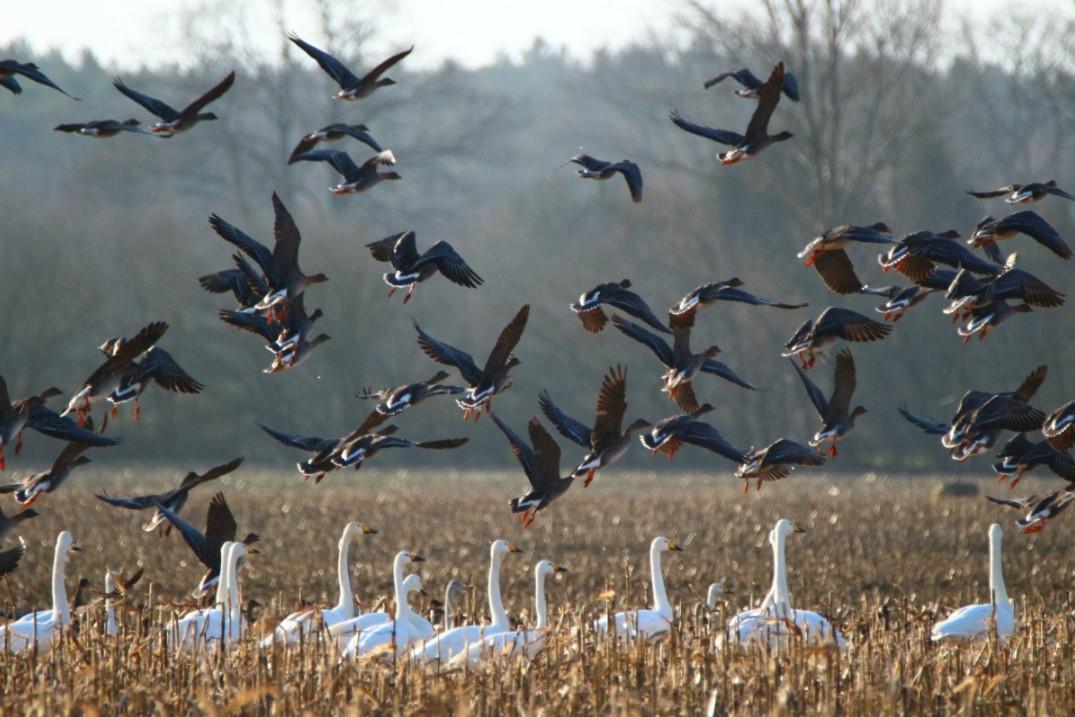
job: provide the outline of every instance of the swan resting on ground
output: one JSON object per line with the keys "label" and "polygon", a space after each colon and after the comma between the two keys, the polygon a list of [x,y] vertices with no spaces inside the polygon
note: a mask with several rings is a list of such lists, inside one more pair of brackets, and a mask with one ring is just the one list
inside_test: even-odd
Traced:
{"label": "swan resting on ground", "polygon": [[[654,605],[652,609],[643,609],[620,612],[612,616],[616,639],[640,639],[647,640],[667,633],[671,626],[674,618],[673,607],[667,595],[661,564],[660,553],[667,551],[682,551],[682,547],[665,537],[657,537],[652,541],[649,553]],[[600,638],[607,638],[609,634],[609,619],[607,615],[595,621],[593,627]]]}
{"label": "swan resting on ground", "polygon": [[957,609],[948,618],[935,624],[932,629],[931,641],[973,641],[987,638],[995,625],[998,638],[1005,639],[1013,634],[1015,627],[1015,620],[1013,604],[1007,593],[1003,575],[1001,548],[1003,533],[1001,526],[995,523],[989,527],[989,583],[991,603],[974,604]]}
{"label": "swan resting on ground", "polygon": [[[290,645],[298,644],[304,636],[308,637],[322,626],[329,628],[355,617],[354,598],[351,582],[349,559],[351,542],[359,535],[377,534],[375,529],[354,520],[346,525],[338,545],[338,562],[337,569],[339,585],[339,598],[335,607],[318,610],[314,609],[307,609],[288,614],[275,628],[272,634],[264,638],[258,645],[263,648],[271,647],[274,642],[280,642]],[[388,614],[383,614],[383,623],[389,619]]]}
{"label": "swan resting on ground", "polygon": [[412,660],[420,664],[446,665],[457,655],[491,635],[507,631],[511,626],[503,605],[500,589],[500,570],[503,557],[510,553],[522,553],[520,549],[505,540],[497,540],[490,546],[490,565],[488,577],[488,590],[489,607],[492,620],[491,625],[465,625],[447,631],[417,646],[411,653]]}
{"label": "swan resting on ground", "polygon": [[547,605],[545,591],[545,579],[555,573],[568,571],[565,567],[556,565],[548,560],[542,560],[535,567],[535,604],[536,624],[533,630],[511,630],[488,636],[451,660],[448,668],[460,668],[465,664],[472,668],[476,668],[486,659],[509,659],[522,654],[528,659],[533,659],[544,647],[549,629],[547,617]]}
{"label": "swan resting on ground", "polygon": [[71,624],[71,615],[64,582],[65,565],[70,552],[80,550],[74,543],[73,535],[63,530],[57,537],[52,570],[52,586],[53,608],[30,612],[17,620],[0,627],[0,655],[6,652],[17,653],[30,649],[36,645],[36,650],[40,653],[49,651],[62,634],[63,629]]}
{"label": "swan resting on ground", "polygon": [[842,651],[847,649],[847,642],[835,627],[823,616],[813,611],[793,609],[787,582],[785,547],[787,535],[806,532],[787,519],[780,519],[768,536],[773,549],[773,580],[771,588],[759,608],[739,613],[728,620],[727,641],[744,644],[758,642],[768,643],[772,647],[781,647],[796,638],[813,643],[834,644]]}
{"label": "swan resting on ground", "polygon": [[345,647],[341,659],[369,656],[383,652],[400,656],[418,639],[413,621],[415,616],[409,605],[409,593],[421,589],[421,578],[416,575],[411,575],[405,580],[399,579],[404,565],[414,562],[421,562],[425,559],[418,555],[403,551],[396,555],[394,563],[394,581],[395,615],[392,621],[382,624],[367,632],[359,632],[353,635]]}

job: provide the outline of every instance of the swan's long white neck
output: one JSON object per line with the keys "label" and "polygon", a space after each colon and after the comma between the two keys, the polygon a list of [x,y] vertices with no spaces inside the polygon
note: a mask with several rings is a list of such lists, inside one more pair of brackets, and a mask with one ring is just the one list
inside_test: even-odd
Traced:
{"label": "swan's long white neck", "polygon": [[989,581],[990,585],[991,600],[998,604],[1007,604],[1009,600],[1004,580],[1003,573],[1001,551],[1001,534],[997,531],[991,531],[989,551],[990,567]]}
{"label": "swan's long white neck", "polygon": [[346,611],[350,607],[350,615],[353,616],[353,610],[354,602],[349,565],[349,555],[351,539],[351,528],[349,524],[345,529],[339,543],[338,558],[339,599],[335,609]]}
{"label": "swan's long white neck", "polygon": [[118,631],[114,601],[112,597],[115,591],[114,582],[110,571],[106,571],[105,579],[106,609],[106,635],[111,637],[116,635]]}
{"label": "swan's long white neck", "polygon": [[[229,554],[229,559],[227,569],[227,589],[229,618],[234,626],[238,626],[241,622],[242,617],[241,612],[241,602],[239,593],[238,578],[238,563],[240,556],[240,543],[233,543],[232,548]],[[231,629],[238,629],[234,627]]]}
{"label": "swan's long white neck", "polygon": [[396,556],[393,567],[394,595],[396,604],[395,613],[396,626],[400,626],[401,622],[407,619],[408,615],[407,595],[403,586],[403,569],[408,556],[404,553],[401,553]]}
{"label": "swan's long white neck", "polygon": [[650,563],[654,605],[654,609],[658,612],[669,617],[672,615],[673,609],[667,595],[661,564],[660,551],[656,543],[651,545],[650,556]]}
{"label": "swan's long white neck", "polygon": [[62,540],[58,540],[55,550],[52,577],[53,613],[60,625],[70,625],[71,619],[67,595],[64,583],[64,569],[68,546],[64,545]]}
{"label": "swan's long white neck", "polygon": [[539,631],[547,626],[547,606],[545,590],[545,579],[546,575],[539,567],[535,571],[535,607],[537,620],[536,627]]}
{"label": "swan's long white neck", "polygon": [[445,589],[444,610],[444,627],[445,631],[453,629],[454,625],[454,617],[452,613],[452,601],[450,595],[450,585]]}
{"label": "swan's long white neck", "polygon": [[230,541],[222,544],[221,549],[220,571],[217,577],[217,586],[214,599],[213,607],[222,609],[227,600],[227,583],[226,581],[232,543]]}
{"label": "swan's long white neck", "polygon": [[505,630],[511,625],[503,605],[500,589],[500,571],[502,555],[494,548],[491,552],[491,560],[488,581],[488,591],[490,612],[493,626]]}
{"label": "swan's long white neck", "polygon": [[779,606],[786,609],[792,608],[787,581],[785,549],[786,537],[781,531],[773,531],[773,583],[767,601],[770,606]]}

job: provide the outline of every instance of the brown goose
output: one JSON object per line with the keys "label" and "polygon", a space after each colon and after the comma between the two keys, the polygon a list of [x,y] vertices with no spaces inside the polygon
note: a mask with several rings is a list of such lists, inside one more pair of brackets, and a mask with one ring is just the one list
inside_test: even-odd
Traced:
{"label": "brown goose", "polygon": [[394,416],[432,396],[443,395],[456,395],[464,393],[466,389],[460,386],[440,384],[450,375],[444,371],[439,371],[430,378],[424,381],[392,388],[386,388],[375,392],[368,387],[355,396],[361,399],[379,401],[374,410],[379,414],[385,416]]}
{"label": "brown goose", "polygon": [[136,119],[129,119],[122,122],[115,120],[98,120],[82,123],[71,123],[61,124],[54,127],[54,131],[77,134],[97,138],[111,138],[123,132],[130,132],[150,135],[154,134]]}
{"label": "brown goose", "polygon": [[577,170],[577,174],[580,178],[599,180],[606,180],[618,173],[622,174],[626,182],[633,202],[639,204],[642,200],[643,182],[641,172],[637,164],[625,159],[614,163],[600,160],[586,154],[576,154],[568,160],[584,168]]}
{"label": "brown goose", "polygon": [[1068,260],[1072,257],[1072,252],[1055,228],[1034,211],[1026,210],[1014,213],[998,220],[991,216],[987,216],[978,223],[975,232],[967,243],[977,248],[982,248],[993,261],[999,263],[1004,263],[997,241],[1009,239],[1019,234],[1024,234],[1048,249],[1061,259]]}
{"label": "brown goose", "polygon": [[484,281],[448,242],[442,240],[434,243],[423,253],[417,252],[415,231],[406,231],[366,245],[374,259],[383,262],[390,262],[394,271],[383,274],[383,280],[390,288],[388,296],[392,296],[398,289],[407,288],[403,303],[407,303],[411,297],[417,284],[431,278],[438,272],[457,285],[467,288],[478,288]]}
{"label": "brown goose", "polygon": [[564,413],[544,390],[539,394],[539,404],[542,411],[561,435],[589,451],[572,473],[572,477],[579,478],[585,475],[584,487],[588,487],[597,471],[612,465],[626,453],[635,432],[649,426],[650,422],[638,418],[625,429],[621,428],[627,406],[626,395],[626,368],[618,366],[610,369],[603,380],[598,396],[594,423],[592,428]]}
{"label": "brown goose", "polygon": [[1053,473],[1070,483],[1075,481],[1075,458],[1066,452],[1055,448],[1046,441],[1034,442],[1028,440],[1025,433],[1018,433],[1003,445],[996,455],[1000,460],[993,465],[993,471],[999,475],[998,482],[1003,482],[1014,474],[1014,478],[1008,487],[1013,490],[1020,482],[1024,474],[1038,466],[1045,466]]}
{"label": "brown goose", "polygon": [[[272,253],[272,269],[267,275],[271,290],[253,307],[260,312],[282,305],[286,307],[287,303],[303,293],[308,286],[328,281],[328,277],[323,274],[305,275],[299,266],[298,257],[301,244],[301,235],[292,216],[275,191],[272,198],[274,213],[274,245]],[[281,321],[283,316],[276,316]]]}
{"label": "brown goose", "polygon": [[744,136],[735,132],[707,127],[686,121],[675,110],[670,114],[674,124],[687,132],[698,135],[719,143],[732,146],[732,149],[718,154],[717,158],[725,165],[736,163],[746,158],[755,156],[772,144],[793,138],[792,133],[785,131],[772,135],[768,134],[768,124],[781,96],[785,74],[782,61],[773,70],[767,81],[757,90],[758,106],[752,116]]}
{"label": "brown goose", "polygon": [[334,141],[347,137],[351,137],[365,144],[378,153],[385,150],[369,133],[369,129],[365,124],[348,125],[341,123],[333,123],[303,137],[291,153],[288,163],[293,164],[299,156],[310,151],[322,141]]}
{"label": "brown goose", "polygon": [[394,80],[381,76],[390,68],[405,58],[413,51],[413,47],[389,57],[360,78],[355,75],[334,56],[304,41],[292,32],[287,38],[317,62],[322,69],[339,85],[340,91],[334,95],[333,99],[349,101],[363,99],[370,96],[379,88],[396,84]]}
{"label": "brown goose", "polygon": [[414,326],[417,333],[419,346],[427,356],[438,363],[455,367],[469,387],[466,394],[456,402],[464,412],[464,421],[473,413],[479,418],[482,410],[489,411],[493,397],[510,387],[509,371],[521,362],[513,353],[525,329],[529,314],[529,305],[524,305],[501,332],[483,368],[479,369],[471,355],[445,343],[440,342],[425,333],[415,321]]}
{"label": "brown goose", "polygon": [[856,418],[866,413],[866,409],[860,405],[850,410],[850,402],[856,387],[856,373],[854,361],[850,349],[843,349],[837,354],[834,372],[834,390],[827,401],[819,389],[793,359],[791,363],[805,386],[809,397],[823,423],[822,427],[810,441],[810,445],[819,449],[827,442],[829,443],[829,457],[837,456],[837,442],[845,437],[854,427]]}
{"label": "brown goose", "polygon": [[1002,270],[1001,266],[982,258],[956,240],[960,235],[953,230],[937,234],[927,230],[908,234],[877,258],[883,272],[895,269],[916,283],[924,282],[936,269],[936,264],[943,264],[955,269],[963,268],[977,275],[996,275]]}
{"label": "brown goose", "polygon": [[573,475],[561,477],[559,471],[561,454],[559,446],[535,416],[528,424],[531,446],[497,417],[495,413],[490,412],[491,418],[507,439],[513,454],[523,469],[530,483],[530,491],[521,497],[512,498],[510,502],[511,511],[516,514],[525,529],[532,524],[537,512],[545,508],[567,491],[575,479]]}
{"label": "brown goose", "polygon": [[1056,409],[1047,416],[1042,427],[1042,433],[1050,445],[1059,450],[1069,450],[1075,443],[1075,400],[1066,403]]}
{"label": "brown goose", "polygon": [[101,347],[108,357],[83,383],[82,387],[70,400],[67,407],[61,416],[65,416],[73,412],[78,416],[78,425],[82,425],[93,404],[107,399],[115,391],[121,388],[125,379],[135,374],[140,368],[137,358],[145,353],[159,341],[170,326],[165,322],[154,322],[145,326],[130,340],[112,340]]}
{"label": "brown goose", "polygon": [[52,88],[75,100],[79,99],[68,94],[43,73],[35,63],[21,63],[13,59],[0,60],[0,85],[12,93],[17,95],[22,93],[22,88],[15,75],[19,75],[39,84]]}
{"label": "brown goose", "polygon": [[1015,523],[1024,533],[1029,534],[1040,532],[1045,526],[1048,521],[1054,518],[1067,508],[1075,498],[1075,486],[1069,485],[1066,489],[1054,491],[1039,499],[1037,495],[1022,499],[1011,499],[986,496],[987,500],[999,505],[1028,511],[1026,516],[1018,518]]}
{"label": "brown goose", "polygon": [[672,327],[692,327],[698,310],[711,305],[718,301],[738,302],[756,306],[766,306],[788,310],[806,307],[808,303],[783,303],[761,298],[741,289],[743,283],[737,276],[727,280],[708,283],[695,288],[669,309],[669,322]]}
{"label": "brown goose", "polygon": [[[708,89],[728,78],[732,78],[744,88],[735,90],[736,95],[743,98],[758,99],[758,90],[763,86],[763,82],[747,68],[741,68],[737,70],[722,73],[704,83],[704,88]],[[782,90],[784,95],[794,102],[800,102],[800,94],[795,76],[789,72],[785,72],[783,77]]]}
{"label": "brown goose", "polygon": [[670,334],[668,327],[664,325],[640,295],[630,290],[632,283],[628,278],[618,282],[603,283],[580,295],[579,299],[571,304],[571,309],[578,317],[584,328],[591,333],[601,332],[609,319],[601,305],[607,305],[625,312],[641,320],[658,331]]}
{"label": "brown goose", "polygon": [[891,331],[893,326],[875,321],[852,310],[835,307],[828,307],[815,319],[809,319],[800,326],[785,345],[782,355],[786,357],[798,356],[804,370],[808,370],[814,366],[818,355],[841,339],[857,342],[883,340]]}
{"label": "brown goose", "polygon": [[1053,195],[1075,201],[1075,196],[1058,187],[1056,180],[1049,180],[1045,182],[1034,182],[1026,184],[1011,184],[994,190],[984,191],[974,191],[968,190],[967,193],[978,198],[992,198],[1007,195],[1005,200],[1010,204],[1034,203],[1049,195]]}
{"label": "brown goose", "polygon": [[5,450],[13,442],[16,455],[20,452],[23,444],[23,432],[27,427],[47,436],[68,442],[80,442],[89,446],[102,447],[113,446],[120,442],[119,438],[105,436],[93,431],[78,427],[75,422],[54,412],[45,405],[48,399],[63,394],[60,389],[53,387],[46,390],[37,395],[11,401],[7,389],[6,381],[0,376],[0,471],[6,467]]}
{"label": "brown goose", "polygon": [[391,150],[385,150],[374,155],[359,167],[346,152],[335,150],[313,150],[300,155],[293,160],[296,162],[301,161],[326,162],[345,179],[328,189],[332,195],[340,195],[361,193],[386,180],[398,180],[402,178],[396,171],[379,172],[377,168],[384,165],[393,165],[397,162]]}
{"label": "brown goose", "polygon": [[150,132],[162,137],[171,137],[178,133],[189,130],[201,121],[219,119],[213,112],[201,112],[209,104],[218,99],[230,89],[236,78],[233,70],[219,83],[181,110],[177,110],[162,101],[136,91],[127,86],[118,78],[114,79],[113,84],[116,89],[151,113],[161,119],[149,127]]}
{"label": "brown goose", "polygon": [[615,315],[611,321],[620,332],[650,349],[667,370],[663,375],[664,385],[662,389],[684,412],[691,413],[699,408],[691,380],[700,373],[713,374],[752,391],[757,389],[739,377],[726,365],[714,358],[720,351],[719,347],[711,346],[696,355],[690,348],[690,335],[692,330],[688,327],[677,327],[673,329],[674,343],[671,347],[666,340],[635,324]]}
{"label": "brown goose", "polygon": [[736,473],[736,477],[745,480],[744,493],[749,491],[751,481],[755,481],[755,488],[760,491],[763,482],[769,482],[785,478],[799,466],[821,466],[827,461],[811,447],[800,444],[786,438],[782,438],[761,449],[752,449],[744,453],[743,460]]}
{"label": "brown goose", "polygon": [[815,238],[798,254],[798,258],[803,259],[806,266],[813,266],[828,288],[838,294],[848,294],[861,291],[864,285],[857,276],[846,249],[854,243],[875,244],[893,244],[892,231],[883,223],[876,223],[867,227],[848,225],[840,225],[826,230],[819,236]]}
{"label": "brown goose", "polygon": [[[30,475],[18,482],[0,486],[0,493],[13,493],[15,501],[21,506],[28,506],[35,502],[41,495],[55,491],[68,479],[75,468],[89,463],[90,459],[81,455],[91,447],[86,444],[78,442],[68,442],[48,470]],[[92,431],[92,419],[87,417],[86,426]]]}
{"label": "brown goose", "polygon": [[191,471],[183,478],[178,487],[164,493],[127,497],[115,497],[100,493],[95,494],[96,498],[112,506],[137,511],[154,508],[153,516],[143,527],[143,531],[148,532],[161,528],[162,535],[167,535],[171,532],[172,526],[156,506],[163,506],[176,514],[180,513],[188,500],[190,491],[198,486],[224,476],[236,470],[243,463],[243,458],[239,457],[227,463],[211,468],[202,474]]}

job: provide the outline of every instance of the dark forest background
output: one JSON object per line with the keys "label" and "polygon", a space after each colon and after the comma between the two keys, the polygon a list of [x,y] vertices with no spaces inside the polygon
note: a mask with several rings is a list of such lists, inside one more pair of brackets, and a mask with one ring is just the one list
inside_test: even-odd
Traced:
{"label": "dark forest background", "polygon": [[[658,390],[659,368],[652,354],[610,328],[595,337],[584,332],[567,305],[595,284],[627,277],[659,313],[698,283],[737,276],[763,297],[812,303],[796,313],[724,304],[700,314],[694,347],[717,343],[727,363],[764,390],[750,393],[710,376],[696,381],[699,397],[718,406],[710,418],[736,445],[764,444],[783,434],[805,441],[817,427],[816,415],[779,348],[800,322],[832,304],[873,314],[874,297],[833,295],[794,254],[827,226],[885,221],[900,235],[920,229],[970,231],[982,216],[1010,211],[1001,200],[977,201],[963,190],[1053,178],[1075,187],[1075,26],[1049,17],[998,16],[984,33],[942,31],[936,1],[883,0],[877,3],[770,0],[754,18],[724,17],[702,3],[681,8],[684,45],[670,46],[655,37],[583,64],[538,41],[523,58],[471,71],[447,63],[434,71],[392,70],[399,84],[358,103],[334,103],[329,79],[280,32],[276,57],[257,56],[228,4],[186,19],[189,65],[122,72],[129,85],[182,106],[235,68],[234,89],[211,107],[222,119],[169,140],[133,135],[98,141],[51,132],[59,122],[148,116],[109,86],[115,71],[86,54],[73,66],[57,55],[32,57],[22,43],[0,49],[0,56],[34,61],[82,103],[26,81],[23,95],[0,94],[0,369],[16,397],[56,384],[70,393],[99,362],[98,343],[160,319],[173,325],[162,343],[207,388],[199,397],[175,396],[150,388],[137,425],[127,409],[115,429],[125,444],[93,454],[94,462],[118,470],[150,461],[203,468],[239,453],[253,463],[287,469],[300,457],[263,436],[253,421],[307,434],[338,435],[353,429],[372,406],[353,397],[362,386],[394,385],[425,378],[437,369],[416,347],[412,317],[434,336],[472,352],[482,362],[498,331],[524,302],[533,305],[512,389],[494,402],[499,414],[522,431],[545,387],[565,410],[589,421],[600,377],[615,362],[629,365],[629,414],[656,419],[676,411]],[[1047,362],[1051,373],[1036,402],[1045,411],[1075,395],[1072,304],[1012,320],[983,343],[962,346],[937,297],[907,315],[884,343],[855,346],[860,402],[870,410],[829,468],[836,471],[988,471],[984,463],[956,468],[937,443],[902,421],[894,409],[901,400],[923,415],[946,419],[964,389],[1011,389],[1032,367]],[[296,370],[265,376],[269,356],[256,338],[231,330],[215,317],[231,300],[202,292],[196,277],[229,266],[231,249],[209,229],[212,211],[271,244],[271,193],[278,191],[303,232],[302,267],[332,279],[307,294],[307,305],[325,309],[319,328],[334,337]],[[744,164],[722,168],[713,156],[718,146],[676,129],[667,118],[673,107],[694,121],[728,128],[744,127],[755,105],[732,96],[728,82],[706,91],[701,83],[718,72],[746,65],[763,77],[778,59],[799,76],[802,103],[782,102],[770,127],[794,131],[795,138]],[[363,122],[397,155],[401,180],[349,198],[327,194],[335,178],[323,165],[285,163],[298,137],[332,121]],[[420,286],[409,305],[391,299],[364,244],[405,229],[416,230],[420,246],[448,239],[488,282],[477,291],[438,278]],[[464,426],[454,405],[441,399],[398,417],[402,435],[416,439],[471,435],[471,445],[450,454],[388,453],[376,459],[380,466],[514,467],[503,438],[488,419]],[[363,49],[379,28],[343,4],[325,4],[320,35],[307,37],[360,69],[381,60]],[[633,206],[621,181],[583,182],[561,163],[580,148],[601,158],[635,160],[645,175],[645,201]],[[1022,266],[1074,297],[1073,267],[1023,236],[1004,248],[1019,250]],[[1075,243],[1075,204],[1052,197],[1033,207]],[[879,273],[871,250],[851,250],[862,279],[878,285],[905,279]],[[727,472],[731,464],[689,449],[677,456],[678,467]],[[35,436],[27,443],[34,465],[47,461],[56,447]],[[624,465],[666,468],[635,449]],[[828,393],[831,366],[811,374]],[[360,161],[364,145],[338,143]],[[579,453],[565,445],[564,469]]]}

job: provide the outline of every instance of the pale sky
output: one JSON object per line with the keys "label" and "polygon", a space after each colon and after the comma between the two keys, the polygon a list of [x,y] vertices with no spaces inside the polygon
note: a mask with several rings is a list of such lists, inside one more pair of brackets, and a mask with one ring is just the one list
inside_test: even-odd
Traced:
{"label": "pale sky", "polygon": [[[516,59],[540,36],[553,46],[564,46],[571,55],[584,59],[597,48],[617,49],[650,33],[674,41],[678,3],[670,0],[368,0],[360,5],[375,13],[379,35],[374,48],[386,53],[413,44],[417,47],[406,63],[415,68],[435,67],[449,57],[469,68],[490,64],[501,54]],[[28,39],[35,53],[57,48],[69,59],[77,59],[83,48],[90,47],[101,62],[125,68],[184,60],[179,15],[214,3],[201,0],[6,0],[0,3],[0,45],[19,37]],[[1071,19],[1074,3],[1070,0],[947,0],[945,26],[956,33],[959,18],[968,13],[980,20],[1016,7],[1022,13],[1059,14]],[[254,44],[267,54],[280,46],[274,16],[277,0],[228,0],[226,6],[241,7]],[[315,0],[281,0],[286,26],[317,45],[320,38]],[[755,4],[750,0],[713,0],[712,6],[736,15]],[[221,19],[214,13],[206,13],[201,21],[211,27]]]}

